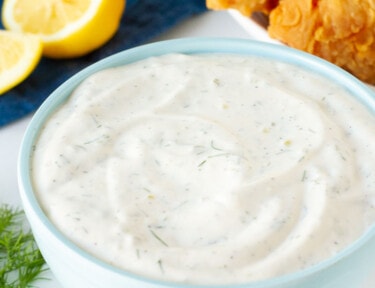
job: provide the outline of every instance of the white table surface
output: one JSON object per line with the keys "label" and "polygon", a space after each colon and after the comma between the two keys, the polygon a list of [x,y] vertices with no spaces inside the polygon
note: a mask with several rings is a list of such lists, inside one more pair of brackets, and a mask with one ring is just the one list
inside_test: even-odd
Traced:
{"label": "white table surface", "polygon": [[[6,203],[19,206],[21,205],[17,185],[17,161],[18,151],[26,128],[32,116],[31,115],[4,127],[0,128],[0,203]],[[162,40],[186,37],[225,37],[250,38],[249,33],[238,24],[228,13],[223,11],[217,12],[210,11],[201,15],[193,17],[181,23],[177,26],[152,41],[152,42]],[[52,273],[46,273],[45,276],[51,280],[38,282],[35,287],[42,288],[59,288],[61,287],[53,277]]]}
{"label": "white table surface", "polygon": [[[252,26],[248,27],[239,21],[234,20],[232,12],[218,11],[210,11],[198,16],[193,17],[183,22],[171,30],[153,40],[152,42],[162,40],[186,37],[220,37],[243,38],[249,39],[254,38],[264,41],[268,41],[263,32]],[[26,128],[32,116],[31,115],[4,127],[0,128],[0,203],[6,203],[17,206],[21,205],[18,193],[17,180],[17,161],[18,151]],[[50,280],[37,282],[35,287],[40,288],[61,288],[50,272],[48,272],[44,275]],[[375,284],[369,284],[368,288],[375,287]],[[375,281],[370,282],[375,283]]]}

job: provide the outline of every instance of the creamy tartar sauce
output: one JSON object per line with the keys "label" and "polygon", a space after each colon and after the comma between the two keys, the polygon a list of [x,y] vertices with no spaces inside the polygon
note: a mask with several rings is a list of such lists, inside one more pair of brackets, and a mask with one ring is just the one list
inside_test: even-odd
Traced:
{"label": "creamy tartar sauce", "polygon": [[108,263],[134,273],[164,280],[198,284],[234,284],[264,279],[303,269],[334,255],[360,237],[375,220],[375,122],[372,114],[349,96],[347,92],[319,76],[292,65],[249,56],[219,55],[188,55],[172,54],[148,59],[99,72],[85,80],[62,106],[47,122],[36,144],[32,162],[32,178],[35,191],[46,214],[57,227],[78,246]]}

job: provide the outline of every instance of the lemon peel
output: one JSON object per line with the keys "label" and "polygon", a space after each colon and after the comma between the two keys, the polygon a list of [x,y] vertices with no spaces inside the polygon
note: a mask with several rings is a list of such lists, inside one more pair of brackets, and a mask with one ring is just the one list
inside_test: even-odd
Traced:
{"label": "lemon peel", "polygon": [[28,77],[38,64],[42,56],[42,43],[39,37],[32,35],[0,30],[0,95],[6,92],[20,83]]}

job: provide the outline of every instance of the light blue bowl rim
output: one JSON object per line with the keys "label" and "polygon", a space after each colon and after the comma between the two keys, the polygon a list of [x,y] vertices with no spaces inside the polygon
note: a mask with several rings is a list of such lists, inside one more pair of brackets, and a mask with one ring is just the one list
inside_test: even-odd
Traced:
{"label": "light blue bowl rim", "polygon": [[21,145],[18,162],[18,176],[22,201],[27,201],[46,228],[51,231],[61,243],[82,257],[116,273],[142,281],[146,283],[168,287],[190,288],[195,287],[261,288],[274,287],[311,276],[333,265],[339,261],[349,256],[369,241],[375,239],[375,224],[360,238],[335,256],[323,261],[312,267],[279,277],[257,282],[233,285],[193,285],[159,281],[140,276],[117,268],[105,263],[79,248],[62,234],[49,220],[40,207],[33,191],[30,175],[30,159],[36,139],[43,123],[67,98],[75,87],[90,75],[100,70],[115,66],[124,65],[150,57],[171,53],[197,54],[212,53],[220,53],[250,55],[254,55],[292,64],[319,74],[340,85],[371,111],[375,115],[375,98],[372,90],[360,81],[342,69],[326,61],[307,53],[283,46],[245,39],[223,38],[183,38],[157,42],[140,46],[117,53],[87,67],[69,79],[61,85],[47,98],[34,115],[26,130]]}

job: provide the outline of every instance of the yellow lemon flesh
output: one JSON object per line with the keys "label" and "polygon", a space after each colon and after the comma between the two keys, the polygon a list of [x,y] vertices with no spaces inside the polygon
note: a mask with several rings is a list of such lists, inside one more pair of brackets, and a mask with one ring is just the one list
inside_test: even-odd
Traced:
{"label": "yellow lemon flesh", "polygon": [[42,43],[39,38],[35,36],[0,30],[0,95],[9,90],[24,80],[35,68],[41,59],[42,53]]}
{"label": "yellow lemon flesh", "polygon": [[4,27],[9,30],[27,33],[31,33],[39,36],[42,40],[44,48],[42,55],[53,58],[70,58],[82,56],[89,53],[105,44],[116,32],[120,24],[121,18],[125,8],[125,0],[15,0],[5,0],[3,6],[2,15]]}

